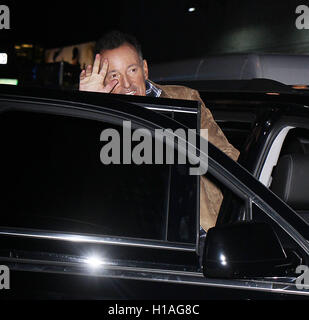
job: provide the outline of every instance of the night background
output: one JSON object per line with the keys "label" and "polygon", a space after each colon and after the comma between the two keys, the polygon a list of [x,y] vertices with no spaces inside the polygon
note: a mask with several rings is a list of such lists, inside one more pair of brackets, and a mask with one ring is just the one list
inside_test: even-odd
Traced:
{"label": "night background", "polygon": [[[171,314],[188,316],[188,307],[197,299],[195,306],[209,308],[202,300],[296,299],[309,297],[309,197],[309,0],[158,0],[14,1],[0,0],[0,121],[2,184],[0,238],[0,299],[72,300],[99,299],[118,301],[145,299],[156,309],[162,299],[175,301],[168,306],[181,306],[183,313],[156,313],[159,319]],[[78,92],[80,71],[93,62],[95,43],[105,32],[116,29],[134,35],[142,45],[143,56],[148,62],[150,79],[157,83],[181,84],[188,87],[163,86],[156,99],[154,90],[144,97],[135,95],[145,92],[140,73],[128,73],[135,68],[124,59],[116,65],[121,95]],[[308,29],[300,29],[296,9],[300,4],[308,10],[303,19]],[[3,266],[11,272],[11,288],[4,288]],[[3,11],[9,9],[9,29],[5,29]],[[174,71],[174,78],[161,80],[160,75]],[[270,54],[297,55],[303,56],[276,57]],[[210,170],[202,177],[196,176],[205,168]],[[209,139],[199,139],[205,129]],[[178,304],[177,299],[191,302]],[[258,59],[265,53],[269,59]]]}
{"label": "night background", "polygon": [[[309,54],[309,29],[298,30],[295,25],[295,21],[298,16],[295,12],[296,7],[301,4],[309,6],[309,1],[293,0],[277,1],[261,0],[257,1],[235,0],[208,0],[148,1],[139,0],[131,1],[88,1],[83,2],[77,1],[24,1],[4,1],[0,3],[9,6],[10,12],[10,30],[0,29],[0,46],[1,52],[9,52],[8,56],[17,57],[18,62],[10,58],[10,70],[19,68],[13,72],[21,73],[20,68],[30,68],[32,63],[43,63],[46,50],[53,48],[60,48],[97,40],[107,30],[118,29],[135,35],[142,44],[144,56],[147,60],[149,65],[165,62],[200,57],[208,55],[239,52],[272,53],[288,53]],[[22,43],[27,45],[21,48]]]}

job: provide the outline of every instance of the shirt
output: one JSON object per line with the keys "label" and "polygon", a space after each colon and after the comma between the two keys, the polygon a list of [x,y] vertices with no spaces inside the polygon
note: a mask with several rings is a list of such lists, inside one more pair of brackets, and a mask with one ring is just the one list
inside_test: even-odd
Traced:
{"label": "shirt", "polygon": [[147,80],[145,81],[146,89],[146,96],[153,97],[160,97],[160,96],[162,92],[163,91],[152,84],[152,83]]}

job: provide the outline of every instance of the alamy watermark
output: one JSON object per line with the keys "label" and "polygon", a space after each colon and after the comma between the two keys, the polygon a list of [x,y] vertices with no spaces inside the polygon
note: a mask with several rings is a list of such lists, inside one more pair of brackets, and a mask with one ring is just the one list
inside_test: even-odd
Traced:
{"label": "alamy watermark", "polygon": [[3,289],[10,289],[10,271],[8,267],[4,265],[0,265],[0,290]]}
{"label": "alamy watermark", "polygon": [[300,274],[300,276],[296,278],[296,288],[301,290],[302,289],[309,289],[309,270],[308,266],[304,265],[300,265],[296,268],[295,272],[296,274]]}
{"label": "alamy watermark", "polygon": [[0,30],[3,29],[10,29],[10,11],[8,6],[4,5],[0,5]]}
{"label": "alamy watermark", "polygon": [[[138,165],[143,164],[188,164],[188,162],[193,166],[189,168],[189,175],[202,175],[206,173],[208,168],[208,129],[201,129],[199,141],[199,146],[197,146],[197,134],[195,129],[188,129],[187,132],[183,129],[177,129],[174,131],[171,129],[155,129],[154,138],[151,131],[145,128],[140,128],[132,131],[132,126],[130,121],[123,121],[122,136],[123,146],[121,151],[121,135],[116,129],[109,128],[102,131],[100,137],[100,141],[108,142],[102,148],[100,152],[100,159],[102,163],[106,165],[113,164],[131,164],[132,162]],[[132,148],[132,142],[140,142]],[[176,159],[174,150],[178,150]],[[121,157],[121,152],[122,150],[122,160]]]}
{"label": "alamy watermark", "polygon": [[298,5],[296,8],[295,13],[300,15],[296,18],[295,23],[295,25],[297,29],[301,30],[302,29],[309,29],[309,7],[305,5]]}

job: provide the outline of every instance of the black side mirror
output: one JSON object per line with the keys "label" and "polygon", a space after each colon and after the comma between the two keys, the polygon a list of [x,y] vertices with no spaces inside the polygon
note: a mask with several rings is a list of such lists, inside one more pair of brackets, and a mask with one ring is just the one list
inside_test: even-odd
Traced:
{"label": "black side mirror", "polygon": [[219,226],[209,229],[206,238],[203,253],[203,272],[206,277],[233,278],[261,277],[270,276],[284,276],[293,272],[300,261],[294,257],[292,258],[286,254],[276,234],[270,225],[265,223],[247,222],[243,221],[231,225]]}

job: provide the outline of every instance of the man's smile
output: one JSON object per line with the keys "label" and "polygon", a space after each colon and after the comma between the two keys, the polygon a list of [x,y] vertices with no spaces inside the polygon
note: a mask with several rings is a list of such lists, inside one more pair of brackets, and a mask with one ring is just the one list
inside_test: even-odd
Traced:
{"label": "man's smile", "polygon": [[132,91],[124,93],[127,95],[135,95],[137,91],[135,90]]}

